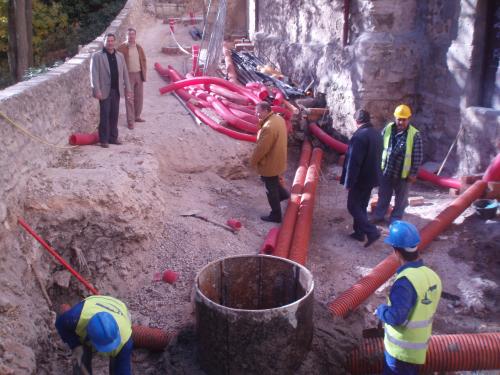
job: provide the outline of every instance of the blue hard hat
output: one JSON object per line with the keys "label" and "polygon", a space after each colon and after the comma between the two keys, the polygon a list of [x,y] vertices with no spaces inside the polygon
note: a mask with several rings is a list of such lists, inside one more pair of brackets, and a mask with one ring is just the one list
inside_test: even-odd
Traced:
{"label": "blue hard hat", "polygon": [[412,224],[405,221],[398,220],[393,222],[390,226],[389,231],[389,236],[383,241],[386,243],[394,247],[406,249],[404,250],[408,251],[416,251],[416,247],[420,242],[420,236],[418,231],[416,227]]}
{"label": "blue hard hat", "polygon": [[93,345],[98,352],[106,353],[114,350],[119,346],[121,339],[118,324],[112,315],[107,312],[98,312],[89,321],[87,328],[87,333],[90,340]]}

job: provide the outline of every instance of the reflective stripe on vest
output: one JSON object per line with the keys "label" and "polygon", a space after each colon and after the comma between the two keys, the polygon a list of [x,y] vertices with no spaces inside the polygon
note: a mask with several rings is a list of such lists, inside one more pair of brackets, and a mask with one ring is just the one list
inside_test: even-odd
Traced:
{"label": "reflective stripe on vest", "polygon": [[132,333],[131,321],[129,313],[124,303],[117,299],[107,296],[92,296],[85,299],[79,322],[77,323],[76,333],[80,338],[81,343],[85,343],[87,336],[87,326],[91,318],[97,313],[102,312],[109,312],[117,322],[120,334],[121,341],[117,349],[108,353],[100,353],[106,356],[115,357],[130,338]]}
{"label": "reflective stripe on vest", "polygon": [[[410,124],[407,131],[406,146],[404,159],[402,171],[401,176],[404,179],[408,177],[411,168],[412,156],[413,147],[415,134],[418,133],[418,130]],[[393,127],[395,126],[395,123],[391,123],[386,126],[384,131],[383,138],[383,149],[381,167],[383,171],[388,161],[388,153],[389,145]]]}
{"label": "reflective stripe on vest", "polygon": [[417,294],[417,301],[409,315],[408,320],[405,324],[398,326],[385,325],[385,331],[384,346],[388,353],[399,360],[415,364],[421,364],[425,363],[425,358],[428,345],[432,330],[432,322],[441,294],[442,288],[441,281],[436,273],[427,267],[423,266],[416,268],[407,268],[397,275],[396,280],[403,277],[407,278],[414,288]]}

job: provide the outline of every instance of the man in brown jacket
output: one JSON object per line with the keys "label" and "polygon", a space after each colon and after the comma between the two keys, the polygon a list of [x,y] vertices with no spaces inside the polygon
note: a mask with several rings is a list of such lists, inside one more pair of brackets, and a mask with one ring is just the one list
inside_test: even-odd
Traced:
{"label": "man in brown jacket", "polygon": [[257,143],[250,161],[250,165],[257,170],[265,184],[267,191],[267,196],[271,211],[270,215],[260,217],[263,221],[280,223],[282,218],[280,202],[289,198],[289,192],[280,185],[279,176],[286,170],[287,154],[287,131],[284,119],[279,115],[272,112],[270,104],[266,102],[259,102],[256,107],[256,114],[259,119],[259,125],[260,129],[257,135]]}
{"label": "man in brown jacket", "polygon": [[146,81],[146,73],[147,67],[145,54],[143,49],[140,45],[136,43],[136,31],[134,28],[130,27],[127,34],[127,41],[118,47],[118,51],[124,55],[129,74],[129,78],[132,88],[133,97],[129,100],[126,101],[126,108],[128,128],[133,130],[135,122],[144,122],[145,120],[140,117],[143,106],[143,82]]}

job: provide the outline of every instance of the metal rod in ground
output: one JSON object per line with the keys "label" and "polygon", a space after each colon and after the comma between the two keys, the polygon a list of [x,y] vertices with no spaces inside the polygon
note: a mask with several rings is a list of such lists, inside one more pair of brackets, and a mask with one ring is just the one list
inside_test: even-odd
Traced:
{"label": "metal rod in ground", "polygon": [[53,256],[71,273],[89,290],[92,294],[97,295],[99,294],[98,290],[96,289],[84,278],[63,259],[60,255],[39,236],[22,218],[18,218],[18,223],[34,238]]}

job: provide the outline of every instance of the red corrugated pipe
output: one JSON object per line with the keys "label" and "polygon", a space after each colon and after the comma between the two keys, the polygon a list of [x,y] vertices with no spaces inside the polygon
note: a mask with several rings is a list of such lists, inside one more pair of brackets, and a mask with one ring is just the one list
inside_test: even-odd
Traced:
{"label": "red corrugated pipe", "polygon": [[319,140],[339,153],[342,154],[346,153],[348,146],[342,142],[339,141],[330,136],[325,132],[315,123],[308,124],[312,134],[316,136]]}
{"label": "red corrugated pipe", "polygon": [[257,117],[253,114],[234,108],[230,106],[226,106],[231,113],[232,113],[239,118],[253,124],[258,124],[259,121]]}
{"label": "red corrugated pipe", "polygon": [[[395,255],[393,253],[372,269],[370,273],[362,278],[346,291],[329,304],[329,308],[333,315],[345,317],[349,312],[354,310],[362,303],[396,272],[399,263]],[[456,199],[432,221],[425,226],[420,232],[421,238],[419,249],[421,251],[438,235],[476,199],[480,197],[486,189],[487,183],[483,181],[476,181],[470,188]]]}
{"label": "red corrugated pipe", "polygon": [[98,290],[94,288],[91,284],[65,261],[60,255],[39,236],[22,218],[18,218],[19,225],[24,229],[34,238],[54,257],[58,260],[61,265],[62,265],[72,274],[93,294],[97,295],[99,294]]}
{"label": "red corrugated pipe", "polygon": [[500,181],[500,154],[498,154],[491,163],[487,169],[483,177],[483,181],[490,182],[495,182]]}
{"label": "red corrugated pipe", "polygon": [[218,85],[245,96],[249,99],[255,104],[259,103],[260,99],[250,92],[244,88],[231,83],[220,78],[214,77],[194,77],[196,78],[187,79],[175,82],[163,87],[159,89],[160,93],[163,94],[182,88],[189,86],[201,84],[213,84]]}
{"label": "red corrugated pipe", "polygon": [[275,256],[279,256],[284,258],[288,258],[290,246],[291,244],[300,203],[301,195],[302,193],[312,151],[312,146],[309,140],[305,140],[303,143],[298,167],[296,171],[291,191],[291,194],[278,237],[274,254]]}
{"label": "red corrugated pipe", "polygon": [[271,89],[274,94],[274,98],[272,104],[275,105],[282,105],[284,101],[284,97],[285,99],[283,92],[276,88],[273,88]]}
{"label": "red corrugated pipe", "polygon": [[192,103],[186,102],[187,107],[202,121],[213,129],[221,133],[229,136],[235,139],[250,142],[256,142],[256,136],[254,135],[244,134],[224,127],[217,123],[211,118],[207,115],[199,108],[195,107]]}
{"label": "red corrugated pipe", "polygon": [[314,148],[311,158],[307,173],[298,213],[290,251],[289,259],[305,265],[307,258],[308,248],[311,232],[314,206],[316,189],[320,174],[320,171],[323,152],[320,148]]}
{"label": "red corrugated pipe", "polygon": [[132,337],[134,348],[141,348],[148,349],[154,351],[163,351],[165,348],[175,335],[175,333],[165,331],[161,329],[148,327],[137,325],[132,325]]}
{"label": "red corrugated pipe", "polygon": [[259,251],[259,254],[274,254],[276,247],[277,239],[280,231],[280,227],[274,227],[269,230],[269,231],[264,241],[264,242]]}
{"label": "red corrugated pipe", "polygon": [[99,136],[97,132],[89,134],[79,133],[75,133],[69,136],[69,144],[72,145],[90,145],[95,144],[99,142]]}
{"label": "red corrugated pipe", "polygon": [[[493,333],[463,334],[435,335],[431,337],[425,363],[420,372],[427,373],[457,371],[468,371],[500,369],[500,332]],[[352,352],[348,358],[347,369],[352,375],[371,374],[382,373],[383,363],[383,338],[368,338],[363,340],[361,346]]]}
{"label": "red corrugated pipe", "polygon": [[458,180],[453,178],[448,178],[439,176],[428,171],[420,167],[418,171],[417,177],[423,180],[428,181],[435,184],[435,185],[440,186],[445,188],[449,188],[460,189],[462,183]]}
{"label": "red corrugated pipe", "polygon": [[362,303],[377,289],[392,276],[400,265],[398,258],[393,254],[391,254],[371,270],[371,272],[363,277],[350,288],[344,292],[329,304],[328,308],[334,316],[344,317],[357,308]]}
{"label": "red corrugated pipe", "polygon": [[207,100],[215,111],[228,123],[234,127],[240,130],[250,133],[256,134],[258,130],[257,125],[248,122],[236,116],[217,99],[214,97],[208,97]]}
{"label": "red corrugated pipe", "polygon": [[421,251],[429,245],[432,241],[435,238],[442,232],[466,209],[477,199],[478,199],[485,193],[487,186],[487,182],[480,180],[478,180],[463,193],[459,196],[430,222],[425,225],[425,226],[420,232],[421,241],[418,248]]}

